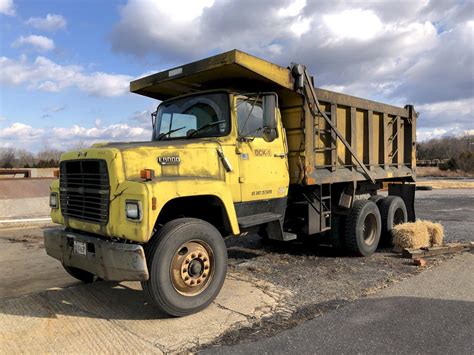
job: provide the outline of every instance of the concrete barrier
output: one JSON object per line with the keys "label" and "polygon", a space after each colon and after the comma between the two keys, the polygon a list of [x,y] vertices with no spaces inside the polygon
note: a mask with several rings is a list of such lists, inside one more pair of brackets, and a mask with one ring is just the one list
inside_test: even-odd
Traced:
{"label": "concrete barrier", "polygon": [[4,219],[27,218],[48,216],[50,212],[49,205],[49,188],[53,179],[49,178],[42,179],[0,179],[0,220]]}

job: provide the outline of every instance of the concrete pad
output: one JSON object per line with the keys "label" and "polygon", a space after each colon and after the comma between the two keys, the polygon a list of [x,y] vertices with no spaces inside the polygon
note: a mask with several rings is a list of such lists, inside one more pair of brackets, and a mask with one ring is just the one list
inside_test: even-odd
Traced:
{"label": "concrete pad", "polygon": [[49,199],[49,195],[48,197],[20,198],[22,199],[0,199],[0,219],[18,218],[22,218],[40,216],[42,217],[50,215]]}
{"label": "concrete pad", "polygon": [[[130,352],[155,351],[172,352],[185,350],[211,341],[233,327],[241,325],[246,325],[267,315],[277,307],[279,300],[272,297],[250,282],[239,280],[231,275],[227,280],[220,295],[214,303],[202,312],[183,318],[171,318],[159,313],[144,302],[140,284],[136,282],[113,283],[109,282],[101,282],[90,285],[79,285],[0,301],[0,342],[5,353],[31,352]],[[274,286],[266,284],[273,292],[280,293]]]}
{"label": "concrete pad", "polygon": [[281,308],[283,299],[290,294],[284,289],[276,287],[272,284],[233,272],[229,274],[218,298],[205,310],[197,314],[182,318],[171,318],[158,312],[146,302],[139,282],[99,282],[92,284],[82,284],[67,274],[59,262],[46,255],[44,248],[41,229],[13,229],[8,231],[0,230],[0,317],[0,353],[37,352],[98,352],[102,353],[121,352],[165,352],[185,350],[211,341],[230,329],[255,322]]}

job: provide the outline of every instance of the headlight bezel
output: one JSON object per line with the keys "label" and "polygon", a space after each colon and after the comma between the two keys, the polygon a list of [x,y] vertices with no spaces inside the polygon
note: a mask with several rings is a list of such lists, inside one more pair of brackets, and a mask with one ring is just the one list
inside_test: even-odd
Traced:
{"label": "headlight bezel", "polygon": [[[127,220],[137,223],[142,221],[143,215],[142,202],[138,200],[134,200],[128,199],[125,202],[125,215]],[[130,211],[128,206],[134,206],[136,209],[136,214],[130,215],[129,211]]]}

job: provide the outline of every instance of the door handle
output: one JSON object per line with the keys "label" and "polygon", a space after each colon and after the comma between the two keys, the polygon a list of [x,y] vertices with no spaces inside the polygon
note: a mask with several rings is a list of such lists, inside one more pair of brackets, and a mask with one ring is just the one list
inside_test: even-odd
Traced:
{"label": "door handle", "polygon": [[287,154],[285,153],[276,153],[275,152],[274,157],[278,157],[283,159],[284,158],[285,158]]}

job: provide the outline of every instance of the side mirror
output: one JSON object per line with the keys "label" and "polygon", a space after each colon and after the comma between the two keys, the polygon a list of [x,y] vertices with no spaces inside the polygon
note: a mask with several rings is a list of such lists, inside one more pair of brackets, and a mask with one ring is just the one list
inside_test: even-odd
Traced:
{"label": "side mirror", "polygon": [[263,96],[263,139],[268,142],[275,140],[277,136],[277,119],[276,115],[277,101],[277,95],[273,93],[268,93]]}

